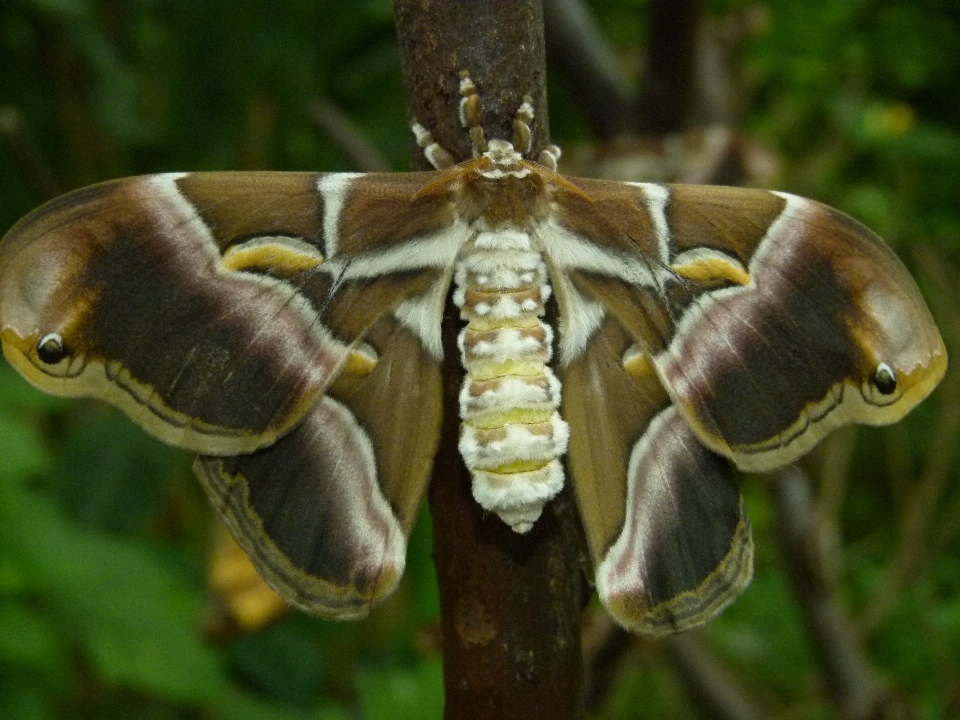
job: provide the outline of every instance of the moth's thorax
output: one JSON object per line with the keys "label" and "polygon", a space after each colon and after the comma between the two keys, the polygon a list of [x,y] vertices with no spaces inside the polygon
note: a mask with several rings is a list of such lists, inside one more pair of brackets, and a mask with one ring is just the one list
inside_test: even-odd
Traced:
{"label": "moth's thorax", "polygon": [[454,299],[467,323],[458,340],[466,375],[460,397],[462,428],[459,448],[473,476],[473,494],[482,507],[497,514],[517,532],[527,532],[540,514],[545,503],[559,492],[563,483],[563,471],[559,459],[567,449],[568,425],[559,417],[560,384],[547,364],[551,358],[553,330],[542,321],[544,305],[551,293],[544,262],[534,239],[524,226],[499,225],[493,230],[482,216],[473,225],[473,232],[462,249],[456,266]]}
{"label": "moth's thorax", "polygon": [[549,211],[552,190],[552,186],[541,169],[529,162],[497,164],[485,156],[465,168],[461,174],[459,212],[464,220],[469,223],[480,221],[489,229],[530,228],[543,219]]}

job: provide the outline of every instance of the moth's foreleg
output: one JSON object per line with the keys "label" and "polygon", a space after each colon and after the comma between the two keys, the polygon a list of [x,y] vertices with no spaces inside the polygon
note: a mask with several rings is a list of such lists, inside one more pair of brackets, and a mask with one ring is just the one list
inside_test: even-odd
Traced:
{"label": "moth's foreleg", "polygon": [[454,166],[456,162],[451,153],[436,142],[430,132],[415,120],[411,126],[416,139],[418,146],[423,149],[424,155],[434,168],[438,170],[445,170]]}
{"label": "moth's foreleg", "polygon": [[461,124],[469,133],[471,140],[474,157],[480,157],[487,149],[487,145],[481,125],[480,100],[476,87],[469,75],[468,70],[460,71],[460,88],[461,99],[459,107],[459,116]]}

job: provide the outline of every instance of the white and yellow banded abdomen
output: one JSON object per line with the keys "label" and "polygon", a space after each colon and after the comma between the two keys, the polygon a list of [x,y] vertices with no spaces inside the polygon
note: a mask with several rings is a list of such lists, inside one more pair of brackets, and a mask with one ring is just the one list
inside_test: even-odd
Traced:
{"label": "white and yellow banded abdomen", "polygon": [[562,489],[564,474],[559,458],[565,453],[569,434],[567,423],[559,416],[560,384],[547,364],[551,358],[553,330],[541,320],[550,291],[542,256],[532,248],[529,234],[517,230],[481,231],[464,245],[456,269],[454,299],[467,323],[458,340],[466,376],[460,396],[461,434],[459,449],[473,477],[473,496],[483,508],[496,513],[519,534],[528,531],[541,513],[544,505]]}

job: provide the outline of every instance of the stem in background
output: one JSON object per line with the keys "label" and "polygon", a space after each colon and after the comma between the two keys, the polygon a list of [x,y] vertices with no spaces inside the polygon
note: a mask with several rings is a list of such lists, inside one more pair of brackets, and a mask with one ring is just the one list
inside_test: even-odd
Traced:
{"label": "stem in background", "polygon": [[667,639],[664,645],[690,696],[693,705],[702,716],[716,720],[758,720],[767,716],[713,653],[705,641],[702,631],[695,631],[678,634]]}
{"label": "stem in background", "polygon": [[774,473],[772,487],[783,558],[805,621],[809,636],[820,665],[827,693],[841,720],[870,720],[887,717],[913,717],[906,701],[887,689],[874,672],[862,648],[853,624],[829,586],[824,571],[825,564],[816,541],[816,521],[809,478],[794,464]]}
{"label": "stem in background", "polygon": [[[948,519],[951,513],[938,517],[936,510],[948,493],[960,425],[960,376],[948,371],[938,391],[941,399],[933,429],[928,439],[924,469],[918,481],[900,483],[898,489],[905,510],[902,523],[900,540],[894,556],[885,569],[877,591],[860,618],[860,629],[866,636],[876,632],[889,615],[904,587],[912,580],[926,572],[936,559],[938,550],[944,547],[952,529]],[[960,308],[954,288],[955,280],[949,271],[950,263],[928,247],[918,246],[914,250],[914,257],[933,291],[928,294],[934,314],[943,333],[949,357],[960,356]],[[960,494],[954,501],[956,509],[951,512],[960,512]]]}
{"label": "stem in background", "polygon": [[636,108],[631,89],[619,69],[612,49],[601,33],[590,11],[581,0],[544,0],[544,16],[546,28],[547,48],[551,68],[556,68],[558,75],[597,139],[610,140],[623,133],[630,131],[636,115]]}
{"label": "stem in background", "polygon": [[309,110],[310,116],[315,125],[339,147],[350,160],[356,169],[362,172],[382,172],[390,170],[389,164],[375,146],[357,128],[350,117],[328,98],[318,97],[310,105]]}
{"label": "stem in background", "polygon": [[698,718],[714,720],[759,720],[771,714],[763,711],[762,706],[738,681],[713,652],[701,631],[696,630],[671,636],[663,640],[637,637],[620,628],[607,614],[593,616],[587,623],[584,638],[584,649],[586,673],[586,699],[588,711],[593,713],[601,711],[616,680],[619,668],[627,664],[632,656],[642,655],[646,660],[660,661],[669,660],[683,684]]}
{"label": "stem in background", "polygon": [[696,43],[701,9],[700,0],[652,0],[650,7],[650,35],[647,70],[640,104],[639,130],[648,133],[669,133],[683,131],[689,122],[695,91]]}
{"label": "stem in background", "polygon": [[[457,450],[459,430],[458,396],[463,376],[455,341],[460,325],[457,310],[449,305],[445,321],[445,423],[429,496],[434,531],[434,552],[440,596],[447,720],[474,718],[545,718],[559,720],[584,718],[580,618],[585,597],[576,511],[568,488],[550,504],[528,534],[518,535],[494,515],[485,513],[472,497],[470,476]],[[512,139],[512,122],[525,94],[532,97],[537,116],[532,126],[534,155],[545,146],[548,137],[542,11],[538,1],[450,3],[444,0],[396,0],[394,5],[409,113],[460,161],[471,157],[470,140],[458,122],[459,71],[468,70],[480,93],[485,137]],[[416,149],[413,164],[422,170],[430,167]]]}

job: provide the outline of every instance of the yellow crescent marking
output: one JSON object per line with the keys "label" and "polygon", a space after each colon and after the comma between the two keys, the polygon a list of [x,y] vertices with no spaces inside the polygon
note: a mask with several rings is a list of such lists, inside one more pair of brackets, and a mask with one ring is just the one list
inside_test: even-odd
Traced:
{"label": "yellow crescent marking", "polygon": [[349,353],[345,364],[343,368],[343,373],[354,376],[365,376],[371,373],[377,364],[378,359],[372,349],[366,348],[354,348]]}
{"label": "yellow crescent marking", "polygon": [[640,349],[635,346],[626,353],[623,359],[623,365],[629,375],[638,380],[643,380],[655,375],[655,371],[652,358],[646,351]]}
{"label": "yellow crescent marking", "polygon": [[309,252],[279,240],[277,241],[253,241],[229,248],[222,258],[222,264],[228,271],[260,270],[265,271],[278,270],[286,274],[308,271],[323,263],[325,257],[311,248]]}
{"label": "yellow crescent marking", "polygon": [[714,283],[718,280],[725,280],[738,285],[747,285],[750,281],[749,275],[743,267],[736,264],[725,258],[714,256],[703,256],[673,265],[673,270],[679,275],[689,280],[710,283]]}

